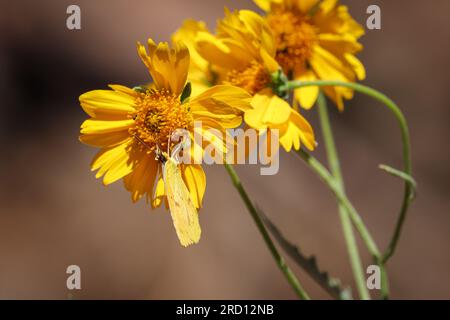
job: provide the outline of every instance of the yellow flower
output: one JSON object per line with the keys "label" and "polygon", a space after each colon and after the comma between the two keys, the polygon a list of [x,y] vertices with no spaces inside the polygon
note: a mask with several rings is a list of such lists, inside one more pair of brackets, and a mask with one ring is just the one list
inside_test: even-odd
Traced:
{"label": "yellow flower", "polygon": [[259,130],[270,129],[279,129],[280,143],[288,153],[292,148],[299,150],[301,143],[311,150],[315,147],[314,131],[308,122],[284,100],[272,90],[272,80],[271,76],[279,70],[280,66],[274,58],[276,53],[275,40],[267,24],[262,17],[252,11],[244,10],[231,13],[226,9],[224,19],[219,22],[215,36],[207,31],[196,30],[193,34],[195,38],[195,48],[204,61],[209,61],[209,69],[216,83],[236,86],[244,89],[253,96],[251,104],[253,109],[245,111],[244,119],[249,126]]}
{"label": "yellow flower", "polygon": [[[365,70],[363,65],[354,55],[363,49],[358,40],[364,33],[363,29],[350,15],[346,6],[338,4],[339,0],[253,0],[258,6],[267,12],[266,19],[276,39],[276,59],[290,79],[307,81],[320,80],[337,80],[349,82],[365,79]],[[308,110],[313,106],[317,98],[319,91],[318,87],[306,87],[295,90],[295,101]],[[339,87],[328,87],[323,90],[337,105],[340,110],[344,109],[343,98],[351,99],[354,93],[351,89]]]}
{"label": "yellow flower", "polygon": [[[82,94],[79,99],[83,109],[91,118],[82,123],[80,140],[89,145],[102,148],[91,163],[92,170],[98,170],[96,177],[103,177],[103,183],[107,185],[123,178],[126,189],[130,191],[133,202],[137,201],[145,195],[154,208],[160,206],[166,197],[161,161],[155,159],[158,150],[167,150],[174,147],[172,143],[168,146],[169,137],[178,129],[187,129],[192,136],[196,132],[203,136],[203,142],[215,144],[218,148],[226,148],[224,140],[205,131],[213,128],[224,134],[226,128],[239,126],[242,122],[241,111],[249,108],[250,96],[242,89],[230,86],[216,86],[208,89],[200,95],[192,97],[182,103],[180,97],[186,84],[190,59],[189,51],[185,45],[177,44],[172,50],[167,43],[156,44],[150,39],[148,43],[149,54],[143,45],[138,43],[138,52],[153,80],[152,88],[141,91],[118,85],[110,85],[111,90],[95,90]],[[189,191],[191,199],[196,208],[200,208],[206,185],[205,173],[199,164],[180,164],[182,178]],[[194,127],[193,123],[198,120],[203,122],[201,127]]]}

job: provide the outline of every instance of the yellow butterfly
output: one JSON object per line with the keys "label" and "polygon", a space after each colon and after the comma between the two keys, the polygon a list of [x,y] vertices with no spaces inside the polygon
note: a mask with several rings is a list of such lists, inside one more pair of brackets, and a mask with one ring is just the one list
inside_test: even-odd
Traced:
{"label": "yellow butterfly", "polygon": [[[180,168],[180,162],[178,159],[178,154],[180,150],[189,145],[186,141],[179,143],[173,148],[171,156],[169,156],[170,137],[168,147],[167,153],[163,152],[158,148],[156,154],[156,159],[162,161],[163,171],[163,176],[166,196],[168,200],[170,210],[174,226],[181,245],[185,247],[199,242],[201,234],[201,230],[199,222],[198,212],[192,201],[189,191],[183,180]],[[136,136],[134,137],[145,146],[148,147],[145,141]]]}
{"label": "yellow butterfly", "polygon": [[165,160],[163,164],[163,176],[166,194],[174,226],[181,245],[186,247],[199,242],[201,234],[201,230],[199,222],[198,212],[192,201],[189,191],[183,180],[179,162],[177,159],[177,152],[175,152],[176,147],[182,147],[179,143],[172,151],[172,156],[169,157],[168,154],[163,153]]}

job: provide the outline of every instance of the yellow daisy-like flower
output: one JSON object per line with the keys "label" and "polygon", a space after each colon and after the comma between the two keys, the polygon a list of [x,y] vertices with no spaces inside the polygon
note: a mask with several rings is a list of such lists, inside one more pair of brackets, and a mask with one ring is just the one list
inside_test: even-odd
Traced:
{"label": "yellow daisy-like flower", "polygon": [[195,39],[195,49],[203,61],[209,62],[208,68],[215,84],[233,85],[244,89],[253,96],[251,104],[253,108],[246,111],[244,117],[246,123],[251,127],[259,130],[270,129],[279,129],[280,143],[288,153],[292,148],[298,150],[302,142],[310,150],[314,149],[315,143],[313,129],[304,117],[290,107],[289,103],[277,95],[272,88],[272,74],[276,73],[281,68],[275,59],[276,50],[275,41],[268,25],[260,15],[248,10],[243,10],[231,13],[226,10],[224,19],[219,22],[215,36],[206,30],[199,30],[193,23],[185,24],[176,34],[189,32]]}
{"label": "yellow daisy-like flower", "polygon": [[[226,128],[239,126],[242,121],[241,112],[249,108],[250,96],[242,89],[230,86],[217,86],[210,88],[199,95],[182,102],[180,98],[186,83],[190,61],[189,51],[185,45],[177,44],[172,50],[167,43],[156,44],[150,39],[148,43],[148,53],[143,45],[138,43],[138,53],[148,69],[153,81],[151,88],[143,91],[135,90],[119,85],[110,85],[111,90],[95,90],[82,94],[79,99],[83,109],[91,118],[82,123],[80,140],[89,145],[102,148],[91,163],[92,170],[98,170],[96,177],[103,177],[103,183],[107,185],[123,178],[126,189],[130,191],[133,202],[137,201],[145,195],[153,207],[159,207],[166,197],[165,182],[162,175],[162,162],[154,158],[160,150],[170,150],[174,145],[168,145],[171,136],[177,129],[186,129],[192,135],[196,132],[203,137],[200,149],[210,142],[219,148],[226,148],[224,140],[218,135],[211,134],[208,130],[224,133]],[[182,164],[180,168],[183,180],[189,192],[193,205],[197,208],[201,207],[206,185],[205,173],[199,164]],[[202,121],[202,127],[194,127],[194,121]]]}
{"label": "yellow daisy-like flower", "polygon": [[[364,29],[351,17],[346,6],[340,5],[338,0],[253,0],[257,5],[267,13],[266,19],[276,39],[276,59],[290,79],[307,81],[320,80],[337,80],[349,82],[365,79],[365,69],[362,63],[356,58],[355,54],[362,50],[362,45],[357,41],[364,33]],[[295,90],[295,100],[304,108],[308,109],[313,106],[317,98],[319,91],[319,87],[306,87]],[[351,99],[354,93],[351,89],[339,87],[327,87],[323,90],[337,105],[340,110],[344,109],[343,98]]]}

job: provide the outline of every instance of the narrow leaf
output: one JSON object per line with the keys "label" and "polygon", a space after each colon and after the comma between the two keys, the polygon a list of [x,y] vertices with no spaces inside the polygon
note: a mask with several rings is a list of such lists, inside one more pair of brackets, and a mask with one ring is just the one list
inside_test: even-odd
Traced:
{"label": "narrow leaf", "polygon": [[410,185],[411,185],[412,189],[411,200],[415,197],[417,187],[417,183],[416,182],[412,176],[400,170],[396,169],[384,164],[380,164],[378,168],[386,172],[391,175],[399,178],[405,181]]}

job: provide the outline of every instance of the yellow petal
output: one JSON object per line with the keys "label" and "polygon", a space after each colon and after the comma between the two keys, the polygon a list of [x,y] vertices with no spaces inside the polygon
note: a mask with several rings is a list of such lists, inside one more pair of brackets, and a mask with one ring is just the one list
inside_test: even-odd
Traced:
{"label": "yellow petal", "polygon": [[333,26],[334,31],[338,33],[348,33],[352,35],[357,38],[361,37],[365,32],[364,28],[358,23],[353,19],[348,10],[348,7],[344,5],[340,5],[338,6],[334,6],[334,12],[329,12],[331,13],[327,15],[330,21],[328,23]]}
{"label": "yellow petal", "polygon": [[[202,110],[206,108],[212,112],[216,112],[224,114],[229,113],[237,113],[236,109],[243,111],[247,110],[251,108],[250,103],[251,96],[247,92],[246,90],[233,86],[227,85],[216,85],[203,92],[199,95],[191,98],[189,104],[194,112],[198,109]],[[228,107],[227,112],[220,112],[219,107]]]}
{"label": "yellow petal", "polygon": [[109,133],[113,132],[124,131],[131,127],[134,123],[134,119],[122,120],[107,120],[89,119],[82,122],[80,133],[83,134],[98,134]]}
{"label": "yellow petal", "polygon": [[356,37],[348,33],[341,34],[327,33],[322,33],[318,35],[318,38],[321,46],[335,54],[340,52],[341,54],[346,53],[356,53],[362,50],[363,46],[358,42]]}
{"label": "yellow petal", "polygon": [[206,25],[203,21],[197,21],[192,19],[188,19],[183,22],[181,27],[173,34],[172,39],[174,43],[179,42],[185,43],[189,50],[191,60],[189,74],[189,79],[192,72],[201,72],[205,73],[209,66],[209,62],[202,58],[196,50],[195,39],[199,32],[209,32]]}
{"label": "yellow petal", "polygon": [[[197,36],[196,41],[197,49],[200,55],[205,59],[213,64],[218,66],[227,70],[239,69],[244,65],[249,62],[244,60],[240,57],[232,52],[229,46],[228,46],[211,34],[207,32],[200,32]],[[231,42],[227,43],[230,44]]]}
{"label": "yellow petal", "polygon": [[324,50],[318,54],[321,55],[336,69],[345,76],[348,81],[354,81],[357,79],[365,79],[365,70],[363,64],[353,55],[362,49],[362,45],[359,44],[354,36],[347,33],[345,34],[320,34],[320,45]]}
{"label": "yellow petal", "polygon": [[265,49],[275,55],[275,41],[268,25],[262,17],[252,11],[244,10],[231,12],[227,9],[225,9],[225,18],[219,21],[217,29],[218,38],[230,49],[230,53],[244,65],[256,59],[259,60],[259,51],[261,44],[269,46]]}
{"label": "yellow petal", "polygon": [[261,48],[260,54],[266,68],[269,73],[273,73],[277,71],[280,67],[278,63],[274,58],[274,57],[269,54],[264,48]]}
{"label": "yellow petal", "polygon": [[159,89],[164,88],[177,95],[181,94],[187,79],[190,59],[188,47],[181,43],[176,43],[172,49],[169,46],[167,42],[162,42],[157,45],[150,38],[148,42],[149,51],[149,55],[143,46],[138,42],[138,52],[149,71],[154,81]]}
{"label": "yellow petal", "polygon": [[263,10],[267,12],[270,11],[272,3],[279,4],[283,2],[283,0],[253,0],[256,5]]}
{"label": "yellow petal", "polygon": [[274,126],[281,125],[288,121],[292,109],[286,101],[273,94],[272,90],[267,88],[261,91],[254,96],[251,102],[253,109],[246,111],[244,117],[246,123],[250,126],[257,129],[263,129],[269,126],[274,125]]}
{"label": "yellow petal", "polygon": [[321,11],[325,14],[327,14],[333,10],[336,7],[338,0],[322,0],[320,7]]}
{"label": "yellow petal", "polygon": [[292,110],[290,118],[288,122],[284,127],[280,129],[279,136],[279,140],[282,147],[289,153],[293,148],[298,151],[303,143],[309,150],[314,150],[316,144],[313,130],[311,126],[307,120],[295,110]]}
{"label": "yellow petal", "polygon": [[[319,92],[319,87],[315,86],[305,87],[299,88],[294,91],[296,101],[305,109],[310,109],[315,103],[317,99]],[[307,70],[300,76],[295,79],[302,81],[313,81],[317,80],[316,76],[312,70]]]}
{"label": "yellow petal", "polygon": [[220,123],[223,127],[232,128],[239,126],[242,120],[241,116],[243,111],[250,109],[251,107],[250,103],[251,97],[246,91],[237,87],[224,85],[219,85],[208,89],[196,97],[194,97],[190,100],[189,105],[194,116],[194,117],[209,117]]}
{"label": "yellow petal", "polygon": [[308,13],[319,1],[320,0],[297,0],[297,4],[300,11],[304,13]]}
{"label": "yellow petal", "polygon": [[349,53],[345,54],[345,58],[347,61],[352,67],[357,76],[358,80],[364,80],[366,76],[366,73],[365,68],[361,61],[356,57],[352,54]]}
{"label": "yellow petal", "polygon": [[194,73],[190,72],[188,80],[190,81],[191,85],[191,97],[194,97],[199,95],[208,89],[213,84],[208,78],[209,76],[204,73]]}
{"label": "yellow petal", "polygon": [[[164,180],[162,175],[161,172],[159,172],[155,189],[154,192],[151,204],[153,208],[156,208],[160,206],[165,200],[165,189]],[[159,171],[161,170],[161,165],[159,165]]]}
{"label": "yellow petal", "polygon": [[115,84],[112,84],[108,85],[111,89],[117,92],[125,94],[134,98],[137,98],[139,95],[139,93],[132,89],[122,85]]}
{"label": "yellow petal", "polygon": [[84,134],[79,137],[80,141],[86,144],[97,147],[107,147],[114,146],[121,143],[130,138],[130,134],[129,134],[128,130],[122,130],[124,131],[110,132],[99,134]]}
{"label": "yellow petal", "polygon": [[345,67],[341,61],[329,52],[318,46],[314,46],[314,53],[310,60],[310,64],[320,79],[327,80],[331,80],[350,81],[345,75],[345,71],[342,71]]}
{"label": "yellow petal", "polygon": [[217,122],[211,119],[205,118],[199,118],[199,120],[203,122],[201,127],[194,127],[193,131],[201,136],[203,141],[206,143],[202,145],[202,148],[206,147],[206,145],[210,144],[214,145],[215,150],[223,154],[227,152],[228,148],[226,142],[227,142],[226,138],[227,134],[226,130]]}
{"label": "yellow petal", "polygon": [[201,166],[199,165],[187,165],[181,164],[182,177],[186,185],[190,192],[191,198],[195,207],[198,209],[202,206],[202,201],[206,188],[206,176]]}
{"label": "yellow petal", "polygon": [[99,169],[96,175],[96,179],[104,175],[103,182],[106,185],[110,184],[118,180],[131,173],[141,154],[134,152],[131,147],[131,139],[130,142],[121,144],[113,147],[103,149],[97,154],[92,163],[91,167],[93,171]]}
{"label": "yellow petal", "polygon": [[148,155],[143,157],[136,166],[132,173],[131,173],[124,178],[124,184],[126,189],[131,192],[131,197],[133,202],[137,201],[143,196],[147,194],[149,199],[152,195],[153,189],[155,182],[158,168],[158,164],[154,157]]}
{"label": "yellow petal", "polygon": [[[347,92],[343,92],[341,87],[324,87],[323,89],[326,95],[337,105],[338,109],[338,110],[342,112],[344,110],[344,106],[343,97],[345,93],[348,96]],[[352,93],[352,91],[349,92]]]}
{"label": "yellow petal", "polygon": [[181,93],[186,82],[189,65],[189,52],[186,46],[180,44],[176,46],[174,50],[170,50],[168,43],[162,42],[164,43],[159,43],[152,58],[153,68],[165,78],[168,82],[169,87],[165,89],[170,89],[172,93],[179,95]]}
{"label": "yellow petal", "polygon": [[[202,163],[203,159],[204,152],[201,135],[196,134],[194,136],[194,132],[190,132],[190,137],[192,142],[189,151],[189,158],[193,164],[198,164]],[[195,139],[197,135],[198,137],[198,141]]]}
{"label": "yellow petal", "polygon": [[294,143],[298,144],[299,142],[299,138],[294,126],[290,121],[280,133],[279,139],[280,145],[284,148],[286,152],[290,152]]}
{"label": "yellow petal", "polygon": [[183,42],[188,47],[190,55],[190,64],[189,68],[188,81],[191,82],[192,90],[191,98],[201,93],[209,87],[210,87],[214,79],[209,67],[209,62],[206,60],[198,53],[195,40],[199,32],[209,32],[204,22],[191,19],[187,19],[183,23],[181,27],[173,34],[172,39],[173,42]]}
{"label": "yellow petal", "polygon": [[108,119],[127,119],[128,114],[135,111],[135,97],[125,92],[125,90],[116,86],[117,91],[109,90],[95,90],[84,93],[79,98],[81,106],[88,115],[94,118],[107,120]]}
{"label": "yellow petal", "polygon": [[146,66],[151,76],[156,88],[160,89],[164,88],[169,89],[169,84],[167,80],[164,75],[157,71],[153,66],[152,58],[156,49],[156,45],[153,40],[149,39],[148,44],[150,54],[147,54],[147,51],[143,45],[139,42],[137,42],[137,47],[138,53],[141,59]]}
{"label": "yellow petal", "polygon": [[261,41],[262,49],[266,50],[269,55],[273,57],[276,52],[276,48],[275,39],[269,26],[263,17],[253,11],[249,10],[240,10],[238,14],[240,19],[244,23],[245,29],[249,31],[254,39]]}
{"label": "yellow petal", "polygon": [[[298,132],[300,139],[305,146],[311,151],[315,149],[316,143],[313,129],[309,122],[305,119],[302,115],[295,111],[294,110],[291,114],[291,121],[295,126],[298,131]],[[299,146],[295,148],[298,150],[300,146]]]}

